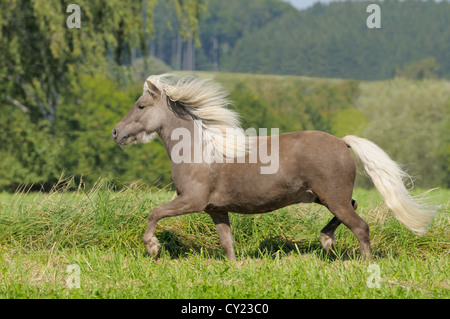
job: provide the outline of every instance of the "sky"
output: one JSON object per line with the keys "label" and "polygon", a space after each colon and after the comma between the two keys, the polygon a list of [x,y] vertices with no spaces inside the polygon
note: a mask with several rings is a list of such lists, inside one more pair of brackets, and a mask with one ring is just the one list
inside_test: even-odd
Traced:
{"label": "sky", "polygon": [[[331,2],[340,1],[338,0],[283,0],[290,3],[295,7],[300,10],[305,9],[313,5],[314,3],[319,2],[326,4],[330,3]],[[442,0],[433,0],[436,2],[440,2]]]}
{"label": "sky", "polygon": [[291,0],[285,0],[285,1],[290,3],[295,7],[299,9],[305,9],[311,6],[316,2],[329,3],[335,0],[331,0]]}

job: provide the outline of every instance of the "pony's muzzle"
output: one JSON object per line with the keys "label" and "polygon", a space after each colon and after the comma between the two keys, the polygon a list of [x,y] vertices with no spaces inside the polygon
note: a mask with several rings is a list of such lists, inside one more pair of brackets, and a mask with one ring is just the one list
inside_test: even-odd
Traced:
{"label": "pony's muzzle", "polygon": [[128,138],[128,135],[126,134],[122,136],[121,137],[118,130],[114,128],[112,131],[112,136],[114,141],[120,141]]}
{"label": "pony's muzzle", "polygon": [[120,132],[117,128],[117,125],[112,131],[112,137],[115,142],[120,145],[125,145],[126,140],[129,138],[129,134],[123,134],[124,129]]}
{"label": "pony's muzzle", "polygon": [[115,142],[119,143],[125,140],[130,136],[126,134],[124,135],[120,134],[118,130],[115,127],[112,131],[112,137]]}

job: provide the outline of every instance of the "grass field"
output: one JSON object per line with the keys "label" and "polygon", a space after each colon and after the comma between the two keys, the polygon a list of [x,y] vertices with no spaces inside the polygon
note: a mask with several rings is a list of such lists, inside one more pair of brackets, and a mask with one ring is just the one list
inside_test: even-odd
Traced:
{"label": "grass field", "polygon": [[105,179],[89,190],[70,191],[63,185],[59,185],[50,193],[28,193],[24,190],[15,194],[0,194],[0,298],[450,298],[450,257],[449,214],[450,190],[434,190],[432,201],[442,206],[427,235],[417,237],[396,221],[383,204],[377,192],[360,189],[355,190],[354,198],[359,202],[358,212],[370,225],[373,256],[371,262],[360,259],[358,242],[351,232],[342,225],[336,233],[337,244],[332,254],[325,254],[320,245],[319,231],[332,216],[326,209],[318,205],[294,205],[269,214],[249,216],[232,214],[231,219],[238,261],[234,263],[225,260],[214,225],[208,215],[200,213],[163,220],[158,224],[157,235],[163,246],[160,258],[155,260],[147,256],[141,240],[150,208],[171,200],[173,192],[147,189],[137,184],[116,192]]}

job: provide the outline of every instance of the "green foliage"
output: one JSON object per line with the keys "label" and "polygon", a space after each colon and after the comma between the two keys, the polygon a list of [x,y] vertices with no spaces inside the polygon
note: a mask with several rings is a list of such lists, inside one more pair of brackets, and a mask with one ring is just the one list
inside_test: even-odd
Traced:
{"label": "green foliage", "polygon": [[114,64],[110,65],[110,72],[115,80],[122,86],[132,86],[138,83],[141,84],[151,75],[167,73],[171,71],[170,67],[168,66],[162,61],[154,57],[147,58],[149,59],[139,58],[135,60],[128,66],[118,66]]}
{"label": "green foliage", "polygon": [[449,177],[449,166],[445,166],[445,158],[448,158],[448,133],[450,93],[448,82],[433,80],[414,81],[401,78],[397,78],[389,81],[377,82],[362,82],[360,86],[361,95],[357,103],[358,107],[369,120],[366,132],[366,136],[383,147],[392,158],[408,167],[408,172],[417,179],[418,184],[432,186],[448,186],[450,182]]}
{"label": "green foliage", "polygon": [[238,110],[242,118],[242,126],[245,128],[252,128],[269,127],[269,122],[270,117],[268,117],[269,107],[266,100],[265,100],[258,94],[252,92],[249,85],[241,80],[237,83],[230,96],[236,109]]}
{"label": "green foliage", "polygon": [[104,76],[83,76],[82,83],[62,105],[58,122],[57,135],[67,143],[61,153],[61,160],[67,169],[67,174],[82,174],[86,183],[91,184],[101,176],[131,182],[140,179],[150,184],[158,182],[159,186],[165,186],[170,183],[170,164],[164,149],[160,143],[153,143],[149,145],[133,145],[124,150],[120,149],[111,139],[111,131],[114,126],[128,111],[142,92],[142,84],[125,89],[121,89],[112,81]]}
{"label": "green foliage", "polygon": [[[347,80],[316,79],[290,76],[271,76],[223,73],[198,73],[203,77],[212,77],[228,90],[235,110],[241,114],[243,128],[279,128],[280,133],[310,129],[323,130],[340,137],[350,134],[366,137],[378,143],[395,160],[404,164],[408,172],[416,178],[416,184],[423,186],[448,186],[450,182],[449,162],[450,154],[448,137],[450,100],[447,82],[435,80],[419,81],[402,79],[380,82],[359,82]],[[23,183],[49,186],[57,180],[63,170],[67,174],[81,176],[87,185],[91,185],[101,176],[124,182],[139,180],[151,185],[166,186],[171,183],[170,161],[159,139],[146,145],[136,144],[121,150],[111,139],[110,133],[115,124],[126,114],[141,93],[142,82],[124,87],[100,73],[81,77],[81,82],[62,99],[55,126],[51,129],[46,121],[30,122],[27,115],[14,106],[5,105],[0,117],[2,134],[0,147],[1,165],[0,189],[12,189]],[[368,180],[358,184],[369,186]]]}
{"label": "green foliage", "polygon": [[[261,28],[286,13],[295,10],[291,5],[278,0],[229,0],[225,1],[217,0],[209,0],[206,6],[191,6],[191,10],[198,11],[198,36],[195,49],[191,41],[194,34],[179,31],[184,25],[189,24],[187,19],[183,22],[178,18],[179,8],[161,0],[155,8],[155,35],[150,44],[150,53],[163,61],[175,69],[192,70],[218,70],[227,59],[238,40],[245,35]],[[188,7],[189,1],[181,1],[181,5]]]}
{"label": "green foliage", "polygon": [[[91,185],[101,176],[127,181],[142,179],[145,183],[163,186],[170,184],[170,162],[160,142],[156,141],[148,145],[134,145],[122,150],[111,141],[110,132],[114,125],[130,108],[141,92],[143,80],[149,75],[169,71],[170,67],[156,58],[142,59],[147,49],[166,58],[167,64],[180,66],[190,58],[197,59],[197,67],[281,73],[321,74],[334,77],[367,78],[391,77],[395,68],[402,77],[424,78],[447,75],[449,67],[445,52],[449,52],[448,28],[442,27],[442,17],[448,10],[448,3],[387,1],[382,3],[383,21],[381,30],[368,30],[363,22],[356,21],[367,4],[356,2],[334,3],[327,6],[318,5],[299,13],[288,4],[276,0],[222,1],[184,1],[154,2],[130,1],[126,7],[120,1],[80,2],[82,9],[82,29],[66,28],[65,2],[59,1],[18,1],[0,4],[0,108],[0,189],[13,189],[23,183],[48,187],[55,182],[63,171],[83,177],[84,182]],[[442,81],[397,79],[392,81],[367,83],[349,80],[225,73],[201,73],[200,76],[213,77],[228,89],[235,108],[241,115],[244,128],[279,128],[280,133],[312,129],[325,131],[336,135],[356,134],[375,139],[394,159],[405,164],[420,185],[450,186],[449,113],[448,82]],[[420,15],[422,21],[420,29],[406,18],[415,14]],[[433,52],[422,52],[425,47],[433,47]],[[201,42],[193,52],[195,39]],[[149,43],[149,37],[153,32],[156,37]]]}
{"label": "green foliage", "polygon": [[195,38],[198,44],[200,43],[198,38],[199,28],[199,18],[202,12],[206,10],[205,0],[186,0],[184,1],[172,1],[171,4],[176,13],[179,23],[178,33],[186,39],[189,38]]}
{"label": "green foliage", "polygon": [[[153,34],[153,14],[156,1],[131,0],[126,2],[115,0],[90,1],[82,0],[77,2],[81,9],[81,28],[68,28],[65,21],[69,15],[65,10],[68,4],[61,0],[39,1],[26,1],[18,0],[11,3],[1,2],[0,7],[0,71],[0,82],[1,102],[13,102],[29,112],[32,120],[46,119],[53,125],[56,119],[61,98],[80,82],[80,78],[86,73],[97,72],[99,67],[106,68],[106,56],[110,55],[118,65],[128,62],[136,53],[146,54],[148,38]],[[191,8],[202,7],[202,0],[194,0],[187,2],[172,1],[179,10],[176,18],[190,22],[179,30],[186,32],[191,28],[195,29],[198,23],[197,19],[200,9],[192,11]]]}
{"label": "green foliage", "polygon": [[[253,73],[280,74],[291,74],[318,77],[329,77],[368,80],[388,79],[396,74],[406,76],[427,77],[431,76],[450,77],[450,63],[448,57],[450,50],[450,33],[446,23],[450,10],[450,3],[446,1],[437,2],[429,1],[345,1],[335,2],[325,5],[319,3],[306,10],[298,11],[288,4],[278,0],[229,0],[225,2],[220,0],[210,0],[206,10],[199,14],[199,39],[201,43],[192,53],[193,47],[177,33],[177,16],[171,7],[160,3],[157,7],[155,30],[156,37],[151,42],[151,53],[175,69],[191,69],[192,64],[186,64],[186,58],[193,60],[196,70],[214,70]],[[382,29],[369,29],[366,24],[367,15],[366,8],[370,3],[376,3],[381,7]]]}
{"label": "green foliage", "polygon": [[440,122],[439,129],[442,133],[441,138],[441,147],[438,148],[437,153],[437,158],[438,168],[441,172],[441,180],[443,181],[443,185],[450,185],[450,115],[450,101],[449,99],[444,107],[444,112],[445,116]]}
{"label": "green foliage", "polygon": [[438,67],[435,57],[430,57],[432,58],[427,58],[417,61],[410,63],[401,68],[395,68],[395,77],[404,77],[414,79],[436,78],[439,70],[439,65]]}
{"label": "green foliage", "polygon": [[52,183],[56,182],[64,167],[59,160],[59,153],[63,148],[63,140],[56,138],[52,138],[50,134],[50,127],[46,121],[41,121],[37,123],[33,123],[29,121],[28,116],[13,106],[3,105],[0,120],[0,189],[5,189],[13,191],[15,187],[24,184],[31,184]]}
{"label": "green foliage", "polygon": [[[0,146],[0,188],[9,189],[23,183],[47,186],[55,182],[63,169],[75,174],[88,174],[87,181],[93,183],[98,177],[100,167],[106,176],[111,176],[118,172],[119,177],[134,179],[140,176],[144,179],[152,175],[153,181],[160,177],[152,173],[140,175],[121,163],[128,162],[130,166],[139,158],[140,168],[145,169],[141,161],[158,158],[162,152],[140,155],[138,149],[117,155],[108,137],[113,126],[134,102],[141,87],[129,92],[122,86],[134,84],[137,76],[141,80],[142,75],[137,72],[132,77],[118,65],[128,62],[134,55],[146,53],[148,39],[153,33],[153,15],[156,2],[131,0],[125,4],[121,1],[113,0],[95,2],[82,0],[77,2],[81,9],[81,28],[69,29],[65,22],[69,14],[65,12],[68,4],[62,0],[39,1],[0,2],[0,104],[1,108],[0,119],[3,142]],[[200,0],[193,0],[188,3],[172,0],[178,9],[177,18],[190,21],[179,30],[185,32],[197,27],[198,15],[204,2]],[[152,61],[136,62],[134,66],[144,72],[157,64],[153,58]],[[119,86],[106,77],[105,72],[114,75]],[[161,64],[152,71],[157,72],[168,69]],[[169,183],[169,179],[162,178],[162,182]],[[163,165],[155,165],[163,171]],[[196,6],[200,9],[191,11]]]}
{"label": "green foliage", "polygon": [[[450,14],[450,3],[445,1],[437,3],[430,1],[355,1],[335,2],[325,5],[319,3],[308,9],[298,12],[290,10],[264,25],[244,34],[236,40],[230,49],[231,53],[218,69],[225,71],[276,74],[292,74],[319,77],[327,77],[375,80],[391,78],[398,67],[410,64],[422,64],[407,68],[422,69],[414,72],[423,74],[417,76],[426,77],[432,74],[441,77],[450,77],[450,63],[448,57],[450,50],[450,30],[447,26],[447,18]],[[366,25],[366,20],[369,15],[366,10],[369,3],[377,3],[381,10],[381,29],[369,29]]]}
{"label": "green foliage", "polygon": [[[69,14],[64,14],[67,5],[65,1],[53,0],[49,1],[15,1],[11,3],[3,3],[0,12],[2,24],[0,26],[2,36],[0,46],[4,48],[0,56],[0,68],[1,72],[0,85],[1,89],[7,89],[7,94],[27,107],[34,118],[43,118],[54,124],[57,114],[60,99],[68,90],[79,82],[78,76],[84,72],[91,72],[105,62],[104,55],[107,49],[115,51],[115,60],[121,63],[123,46],[137,46],[152,29],[150,23],[142,29],[141,1],[132,1],[126,6],[121,5],[121,1],[81,1],[77,3],[82,8],[81,19],[82,28],[69,29],[65,22]],[[152,13],[152,6],[148,5],[148,12]],[[118,5],[121,9],[117,10]]]}
{"label": "green foliage", "polygon": [[222,63],[226,63],[232,49],[240,38],[245,35],[253,32],[265,26],[279,17],[286,13],[294,10],[290,5],[281,1],[273,0],[252,0],[248,1],[230,0],[226,1],[214,0],[210,0],[208,11],[202,16],[199,22],[200,32],[200,37],[202,44],[201,52],[206,56],[207,62],[202,65],[198,65],[198,69],[212,69],[217,70]]}
{"label": "green foliage", "polygon": [[365,130],[368,124],[368,121],[364,114],[359,110],[354,108],[346,108],[348,109],[343,109],[336,114],[332,121],[332,130],[336,136],[341,137],[348,135],[356,135],[360,136],[364,135]]}
{"label": "green foliage", "polygon": [[[450,183],[448,162],[450,157],[448,146],[450,91],[448,81],[428,80],[419,81],[398,78],[390,81],[376,82],[359,82],[347,80],[313,79],[309,78],[217,73],[217,74],[206,73],[201,76],[213,77],[229,89],[237,111],[243,115],[244,128],[251,127],[278,127],[281,133],[310,129],[322,130],[341,137],[352,134],[368,138],[379,144],[395,160],[403,164],[409,173],[415,177],[415,184],[432,187],[440,186],[447,187]],[[368,181],[364,182],[360,181],[361,185],[369,186]]]}
{"label": "green foliage", "polygon": [[[293,77],[258,76],[230,74],[239,83],[231,92],[231,97],[239,111],[243,116],[244,123],[253,127],[277,127],[283,132],[312,129],[326,131],[333,134],[332,120],[341,109],[352,108],[358,93],[358,83],[353,81],[347,81]],[[225,78],[225,74],[218,74],[217,79],[220,83]]]}

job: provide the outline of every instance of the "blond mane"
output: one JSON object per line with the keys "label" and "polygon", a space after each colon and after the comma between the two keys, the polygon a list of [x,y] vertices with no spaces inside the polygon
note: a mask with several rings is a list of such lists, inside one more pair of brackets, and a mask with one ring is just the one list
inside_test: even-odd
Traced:
{"label": "blond mane", "polygon": [[248,151],[248,147],[246,141],[244,132],[240,124],[240,115],[227,107],[231,104],[226,91],[221,86],[209,79],[199,78],[191,75],[182,77],[171,74],[162,74],[149,76],[144,85],[144,92],[149,89],[147,83],[149,81],[154,84],[157,88],[167,96],[169,105],[175,105],[193,118],[196,124],[201,126],[204,147],[209,150],[211,156],[216,157],[228,157],[232,158],[244,156]]}

